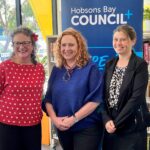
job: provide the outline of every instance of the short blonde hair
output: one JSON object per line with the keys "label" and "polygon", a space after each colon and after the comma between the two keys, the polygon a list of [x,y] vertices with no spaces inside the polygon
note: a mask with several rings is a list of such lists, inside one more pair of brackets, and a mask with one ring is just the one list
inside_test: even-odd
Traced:
{"label": "short blonde hair", "polygon": [[61,68],[66,62],[64,58],[62,56],[60,51],[61,47],[61,41],[63,37],[63,36],[67,35],[71,35],[76,39],[78,47],[78,50],[76,58],[77,66],[80,67],[84,67],[82,66],[86,65],[90,58],[89,54],[88,54],[86,41],[85,39],[80,32],[72,28],[67,28],[66,30],[62,32],[60,36],[57,38],[54,50],[54,56],[56,64],[57,67]]}

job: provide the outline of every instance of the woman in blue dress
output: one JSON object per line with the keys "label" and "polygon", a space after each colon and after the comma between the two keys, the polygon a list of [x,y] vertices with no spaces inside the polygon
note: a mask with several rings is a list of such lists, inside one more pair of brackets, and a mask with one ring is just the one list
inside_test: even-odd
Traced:
{"label": "woman in blue dress", "polygon": [[56,43],[56,47],[54,51],[54,55],[56,64],[53,68],[48,84],[48,87],[44,101],[44,105],[48,114],[50,117],[52,122],[56,128],[61,145],[64,150],[97,150],[101,141],[102,135],[102,122],[101,117],[98,116],[96,109],[102,101],[102,91],[103,87],[102,80],[103,80],[97,65],[92,62],[89,55],[87,51],[86,41],[80,32],[72,28],[68,28],[59,36]]}

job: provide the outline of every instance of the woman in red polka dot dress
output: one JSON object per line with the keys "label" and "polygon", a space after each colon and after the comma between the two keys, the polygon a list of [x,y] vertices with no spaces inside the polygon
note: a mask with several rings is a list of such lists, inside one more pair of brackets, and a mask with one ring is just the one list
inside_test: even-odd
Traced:
{"label": "woman in red polka dot dress", "polygon": [[44,69],[42,65],[36,61],[35,53],[37,36],[29,29],[25,27],[19,27],[13,32],[12,37],[13,54],[12,54],[11,58],[5,61],[0,64],[0,150],[41,150],[41,121],[42,115],[41,104],[41,100],[43,88],[45,77]]}

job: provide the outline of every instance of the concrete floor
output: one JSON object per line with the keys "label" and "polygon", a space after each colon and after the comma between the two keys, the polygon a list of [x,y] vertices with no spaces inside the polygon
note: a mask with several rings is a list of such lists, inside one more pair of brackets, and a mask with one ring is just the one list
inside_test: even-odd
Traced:
{"label": "concrete floor", "polygon": [[44,145],[42,145],[42,150],[50,150],[50,146]]}
{"label": "concrete floor", "polygon": [[61,146],[59,144],[55,147],[57,148],[52,148],[48,145],[42,145],[42,150],[62,150]]}

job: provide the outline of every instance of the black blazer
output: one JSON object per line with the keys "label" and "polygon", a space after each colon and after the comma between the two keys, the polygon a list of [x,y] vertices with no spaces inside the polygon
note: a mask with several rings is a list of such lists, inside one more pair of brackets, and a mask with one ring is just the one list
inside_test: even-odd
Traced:
{"label": "black blazer", "polygon": [[116,115],[114,117],[108,103],[109,89],[110,83],[116,64],[118,60],[118,57],[111,60],[106,64],[104,79],[104,93],[105,109],[103,109],[102,114],[104,125],[108,120],[112,119],[114,122],[117,129],[116,132],[125,132],[129,131],[145,129],[146,127],[145,123],[144,122],[143,113],[147,111],[148,110],[145,97],[148,80],[148,73],[147,64],[143,59],[138,57],[132,51],[132,54],[127,67],[120,90],[120,93],[118,103],[118,107],[116,111]]}

